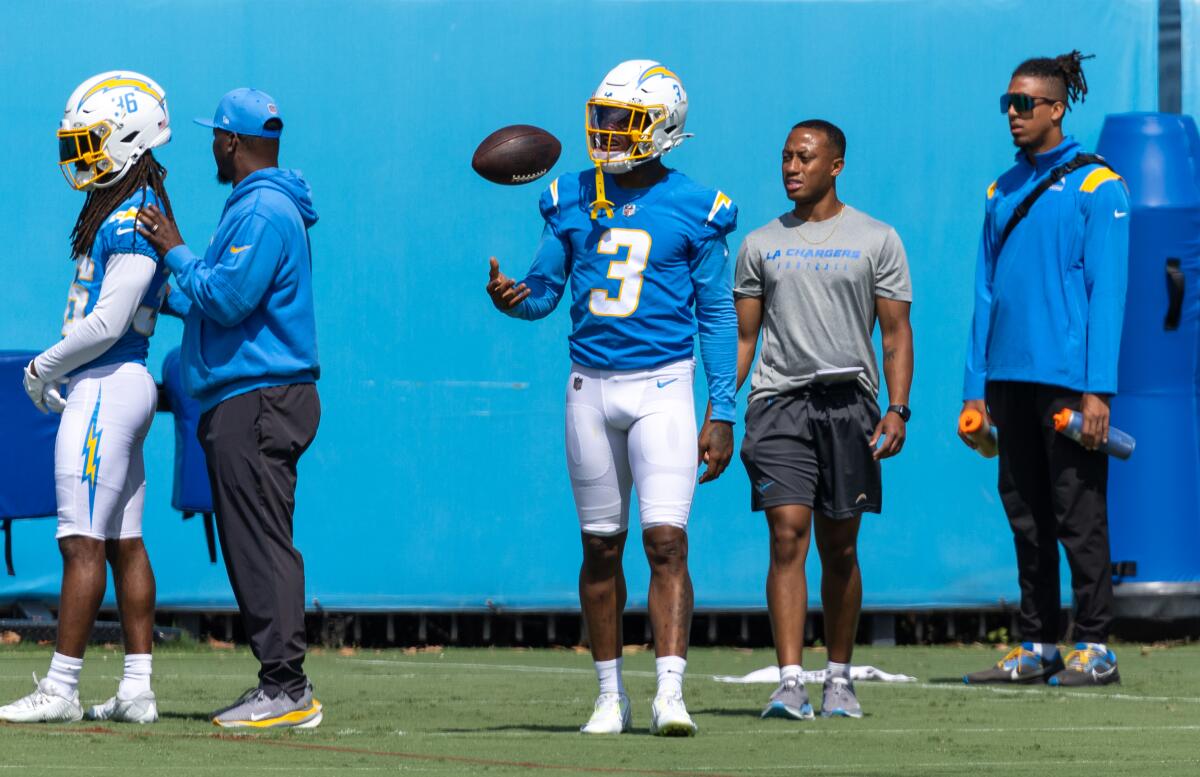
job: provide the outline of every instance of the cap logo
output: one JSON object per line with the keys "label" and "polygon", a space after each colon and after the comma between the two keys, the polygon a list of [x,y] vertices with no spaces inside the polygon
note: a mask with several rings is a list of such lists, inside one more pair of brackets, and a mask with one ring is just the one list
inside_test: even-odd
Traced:
{"label": "cap logo", "polygon": [[231,122],[228,116],[223,116],[221,120],[223,124],[227,125]]}
{"label": "cap logo", "polygon": [[269,113],[273,114],[277,114],[278,110],[276,106],[272,103],[268,103],[266,107]]}

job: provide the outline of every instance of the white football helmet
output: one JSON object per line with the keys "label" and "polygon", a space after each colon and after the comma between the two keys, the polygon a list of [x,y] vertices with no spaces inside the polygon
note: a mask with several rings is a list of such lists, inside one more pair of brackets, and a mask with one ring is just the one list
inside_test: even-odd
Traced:
{"label": "white football helmet", "polygon": [[648,60],[630,60],[620,64],[608,73],[594,92],[586,107],[586,122],[588,149],[591,160],[606,172],[616,174],[627,172],[637,165],[665,154],[691,135],[684,132],[687,113],[687,97],[679,77],[659,62]]}
{"label": "white football helmet", "polygon": [[165,93],[161,86],[147,76],[131,71],[110,71],[88,78],[72,94],[66,105],[58,132],[60,165],[69,184],[77,190],[108,187],[118,182],[147,150],[166,144],[171,135]]}

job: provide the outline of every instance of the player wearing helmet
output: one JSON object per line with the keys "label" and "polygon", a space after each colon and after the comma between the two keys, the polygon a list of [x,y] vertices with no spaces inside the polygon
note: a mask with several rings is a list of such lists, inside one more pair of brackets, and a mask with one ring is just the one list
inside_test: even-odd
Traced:
{"label": "player wearing helmet", "polygon": [[[89,78],[69,98],[59,131],[60,164],[71,187],[88,193],[70,238],[77,272],[69,293],[62,339],[28,364],[23,382],[32,402],[42,411],[62,412],[55,453],[59,545],[64,562],[56,649],[47,675],[32,694],[0,708],[0,720],[15,722],[77,721],[84,716],[77,689],[85,651],[105,588],[107,559],[112,568],[126,649],[124,676],[114,698],[87,711],[88,718],[143,723],[157,720],[157,705],[150,684],[155,581],[141,535],[145,480],[141,448],[156,408],[156,386],[145,365],[149,342],[167,285],[167,273],[149,244],[134,229],[137,212],[148,204],[171,210],[163,183],[165,171],[150,151],[170,140],[169,118],[163,88],[148,77],[128,71],[112,71]],[[59,388],[65,383],[68,389],[64,400]]]}
{"label": "player wearing helmet", "polygon": [[[687,566],[687,527],[699,458],[709,465],[699,482],[715,480],[731,458],[737,338],[726,237],[736,226],[736,210],[728,197],[664,166],[660,158],[686,138],[687,98],[679,78],[659,62],[636,60],[622,63],[606,75],[586,106],[586,144],[595,169],[563,176],[552,183],[539,202],[545,226],[533,267],[520,284],[504,275],[493,258],[487,290],[498,310],[531,321],[552,313],[570,283],[572,330],[569,340],[572,366],[567,383],[566,440],[568,467],[582,532],[583,560],[578,586],[601,691],[583,733],[616,734],[631,728],[630,706],[621,675],[621,617],[627,597],[621,559],[627,535],[631,488],[637,490],[644,548],[652,570],[647,606],[654,631],[658,688],[651,710],[651,733],[663,735],[694,735],[696,728],[683,703],[682,686],[694,596]],[[693,341],[698,330],[712,408],[696,442]]]}

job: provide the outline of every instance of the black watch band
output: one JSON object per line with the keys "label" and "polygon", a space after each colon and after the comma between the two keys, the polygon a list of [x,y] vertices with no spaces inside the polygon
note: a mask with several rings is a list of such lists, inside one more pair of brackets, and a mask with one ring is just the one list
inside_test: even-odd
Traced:
{"label": "black watch band", "polygon": [[892,412],[897,414],[906,423],[908,422],[911,416],[911,410],[907,405],[895,404],[887,407],[887,412]]}

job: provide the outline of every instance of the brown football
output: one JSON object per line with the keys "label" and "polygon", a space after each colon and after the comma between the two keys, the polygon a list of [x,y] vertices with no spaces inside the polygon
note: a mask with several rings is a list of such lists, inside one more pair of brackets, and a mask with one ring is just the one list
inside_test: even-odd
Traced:
{"label": "brown football", "polygon": [[545,175],[557,161],[561,152],[561,144],[552,134],[535,126],[525,125],[510,125],[497,130],[484,139],[475,150],[472,161],[472,168],[484,178],[497,184],[516,185],[531,182]]}

